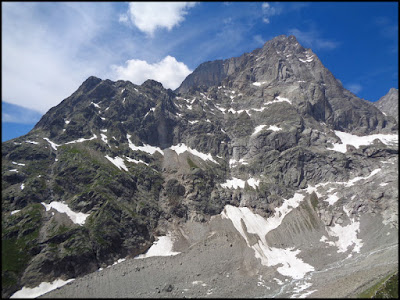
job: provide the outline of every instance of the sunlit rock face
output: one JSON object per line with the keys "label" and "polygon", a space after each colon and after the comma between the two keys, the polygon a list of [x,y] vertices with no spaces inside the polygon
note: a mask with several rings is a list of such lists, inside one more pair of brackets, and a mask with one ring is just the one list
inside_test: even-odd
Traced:
{"label": "sunlit rock face", "polygon": [[[254,51],[235,58],[203,63],[185,79],[179,88],[173,91],[150,79],[138,86],[127,81],[113,81],[90,77],[69,97],[48,111],[28,134],[2,144],[2,238],[7,262],[2,269],[3,297],[40,287],[38,291],[54,288],[70,279],[77,279],[50,295],[92,297],[158,296],[162,293],[171,296],[240,296],[244,297],[357,296],[358,289],[396,270],[398,219],[398,134],[396,121],[375,106],[346,90],[311,50],[301,46],[294,36],[279,36]],[[343,277],[360,284],[338,289]],[[83,291],[80,279],[86,273],[89,277],[82,278],[89,288]],[[128,282],[136,282],[135,291],[127,289]],[[109,289],[100,277],[113,283]]]}

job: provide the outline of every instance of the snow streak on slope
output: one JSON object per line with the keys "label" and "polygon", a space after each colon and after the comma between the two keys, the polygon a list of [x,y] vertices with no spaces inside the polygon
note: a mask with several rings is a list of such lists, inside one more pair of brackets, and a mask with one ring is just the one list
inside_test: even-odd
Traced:
{"label": "snow streak on slope", "polygon": [[[220,216],[230,219],[235,227],[245,240],[248,246],[254,249],[256,257],[260,259],[263,265],[270,266],[280,265],[276,270],[284,276],[289,276],[295,279],[302,279],[306,273],[314,270],[314,267],[302,261],[296,256],[300,253],[299,249],[295,250],[292,248],[283,249],[281,248],[269,247],[265,238],[268,232],[278,227],[286,215],[293,209],[299,206],[300,202],[304,199],[304,195],[296,193],[293,197],[285,201],[282,206],[276,209],[274,216],[266,219],[257,214],[254,214],[248,207],[235,207],[227,204]],[[249,234],[256,234],[257,242],[250,243]]]}
{"label": "snow streak on slope", "polygon": [[49,138],[42,138],[44,139],[50,143],[51,147],[55,150],[57,150],[57,147],[61,145],[56,144],[48,139]]}
{"label": "snow streak on slope", "polygon": [[81,143],[79,142],[89,141],[97,138],[97,136],[98,135],[94,134],[93,135],[91,138],[87,139],[83,138],[79,138],[78,140],[71,141],[64,144]]}
{"label": "snow streak on slope", "polygon": [[154,242],[154,243],[148,250],[145,254],[142,254],[135,257],[135,259],[140,259],[155,256],[171,256],[179,254],[181,252],[176,252],[172,251],[173,247],[173,240],[171,234],[168,234],[165,236],[158,237],[158,240]]}
{"label": "snow streak on slope", "polygon": [[347,145],[351,145],[358,149],[361,145],[368,145],[372,144],[375,139],[379,139],[383,143],[387,145],[391,144],[398,143],[398,135],[392,134],[376,134],[364,136],[360,136],[354,135],[344,132],[338,131],[334,131],[335,133],[340,139],[342,143],[337,143],[333,144],[333,148],[328,148],[328,150],[339,151],[337,152],[347,153]]}
{"label": "snow streak on slope", "polygon": [[73,222],[82,226],[85,222],[86,218],[91,214],[85,214],[80,212],[78,213],[74,212],[65,204],[60,202],[54,201],[53,201],[49,204],[47,204],[43,202],[40,203],[46,208],[46,211],[48,211],[52,208],[56,210],[61,213],[66,213],[68,216]]}
{"label": "snow streak on slope", "polygon": [[126,157],[126,158],[128,162],[132,162],[136,164],[141,163],[147,165],[145,166],[149,166],[149,164],[139,159],[140,160],[136,160],[129,157]]}
{"label": "snow streak on slope", "polygon": [[180,144],[172,146],[168,149],[170,149],[176,152],[178,155],[187,151],[194,155],[199,157],[203,160],[209,160],[217,164],[219,164],[218,162],[213,159],[211,154],[210,153],[206,154],[198,151],[198,150],[187,147],[185,144],[181,143]]}
{"label": "snow streak on slope", "polygon": [[128,172],[128,169],[124,163],[124,160],[121,158],[117,156],[114,158],[112,158],[107,155],[105,157],[110,161],[116,166],[120,169],[123,169]]}
{"label": "snow streak on slope", "polygon": [[130,140],[131,135],[127,134],[128,144],[129,142],[129,147],[134,151],[142,151],[148,153],[152,155],[156,152],[158,152],[164,155],[164,152],[159,147],[155,147],[147,144],[145,144],[142,146],[135,146]]}

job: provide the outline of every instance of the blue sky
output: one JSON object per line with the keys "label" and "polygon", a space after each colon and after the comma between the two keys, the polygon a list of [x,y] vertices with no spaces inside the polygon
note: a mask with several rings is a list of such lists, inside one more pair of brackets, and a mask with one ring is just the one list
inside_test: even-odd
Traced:
{"label": "blue sky", "polygon": [[92,75],[105,79],[118,80],[129,80],[136,84],[140,84],[149,78],[162,82],[165,87],[174,89],[202,62],[239,56],[260,47],[267,41],[281,34],[293,34],[304,47],[313,49],[323,63],[344,86],[361,98],[375,101],[387,93],[391,87],[398,88],[398,2],[158,2],[28,2],[2,2],[2,142],[27,133],[51,107],[55,106],[74,92],[86,78]]}

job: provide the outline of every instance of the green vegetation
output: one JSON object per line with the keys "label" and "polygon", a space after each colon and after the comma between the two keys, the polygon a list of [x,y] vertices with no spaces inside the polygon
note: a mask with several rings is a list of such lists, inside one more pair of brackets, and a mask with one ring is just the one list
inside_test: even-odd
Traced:
{"label": "green vegetation", "polygon": [[394,274],[396,275],[391,276],[381,287],[376,293],[373,297],[374,298],[398,298],[398,274]]}
{"label": "green vegetation", "polygon": [[360,294],[359,293],[358,298],[398,298],[398,273],[393,274],[393,273],[384,278],[380,281]]}
{"label": "green vegetation", "polygon": [[188,156],[187,161],[187,162],[191,169],[199,168]]}
{"label": "green vegetation", "polygon": [[3,288],[7,288],[17,284],[18,280],[21,276],[31,258],[30,252],[37,244],[37,240],[41,223],[41,211],[45,208],[40,204],[32,204],[22,211],[25,213],[23,217],[11,216],[2,221],[2,284]]}

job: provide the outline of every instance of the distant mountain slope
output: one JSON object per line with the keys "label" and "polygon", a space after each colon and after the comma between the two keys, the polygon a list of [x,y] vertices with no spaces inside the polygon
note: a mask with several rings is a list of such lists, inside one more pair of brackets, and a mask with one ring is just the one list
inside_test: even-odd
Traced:
{"label": "distant mountain slope", "polygon": [[398,107],[399,95],[399,90],[395,88],[391,88],[387,94],[379,99],[377,102],[374,102],[374,105],[380,109],[380,110],[386,114],[395,118],[398,123],[399,114]]}

